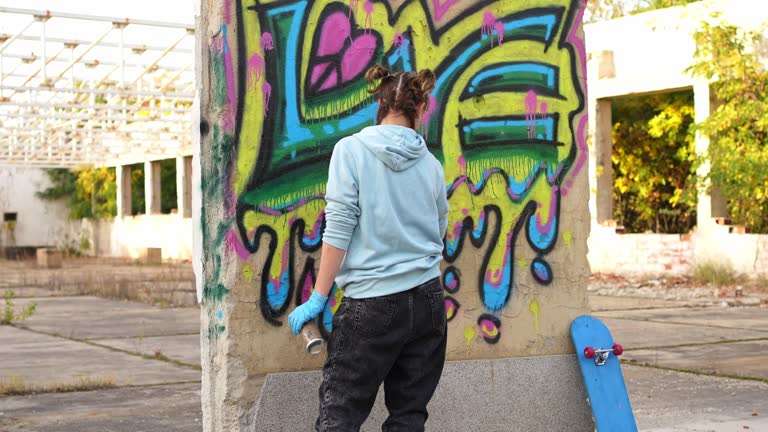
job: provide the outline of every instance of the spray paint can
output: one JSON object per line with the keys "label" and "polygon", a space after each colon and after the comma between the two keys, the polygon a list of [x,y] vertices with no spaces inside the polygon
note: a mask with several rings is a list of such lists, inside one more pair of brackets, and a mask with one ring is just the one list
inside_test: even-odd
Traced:
{"label": "spray paint can", "polygon": [[304,325],[300,333],[305,341],[305,351],[310,354],[316,355],[323,351],[324,343],[325,343],[320,333],[318,328],[314,322],[310,321]]}

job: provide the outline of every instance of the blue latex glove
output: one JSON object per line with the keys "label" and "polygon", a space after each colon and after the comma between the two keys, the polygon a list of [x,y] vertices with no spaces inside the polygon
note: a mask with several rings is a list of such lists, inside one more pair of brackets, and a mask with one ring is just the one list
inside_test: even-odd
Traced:
{"label": "blue latex glove", "polygon": [[325,306],[328,297],[324,297],[316,291],[314,291],[307,302],[297,307],[288,317],[290,326],[294,335],[298,335],[305,322],[306,322],[316,317],[322,310]]}

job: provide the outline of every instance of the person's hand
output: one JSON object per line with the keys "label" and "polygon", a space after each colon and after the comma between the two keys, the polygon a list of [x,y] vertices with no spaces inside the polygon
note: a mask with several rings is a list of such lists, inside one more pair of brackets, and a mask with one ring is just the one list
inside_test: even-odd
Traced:
{"label": "person's hand", "polygon": [[291,329],[294,335],[298,335],[304,323],[316,317],[321,312],[325,305],[328,297],[324,297],[316,291],[314,291],[307,302],[297,307],[288,317]]}

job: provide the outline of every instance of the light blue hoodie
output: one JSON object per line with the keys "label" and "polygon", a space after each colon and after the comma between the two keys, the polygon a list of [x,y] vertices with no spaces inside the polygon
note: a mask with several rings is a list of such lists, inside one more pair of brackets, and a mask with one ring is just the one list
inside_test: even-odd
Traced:
{"label": "light blue hoodie", "polygon": [[442,258],[443,240],[447,226],[448,207],[442,166],[428,150],[423,138],[412,129],[393,125],[380,125],[366,128],[354,135],[340,140],[336,145],[331,159],[326,194],[326,225],[322,241],[347,252],[336,279],[338,286],[345,290],[345,295],[352,298],[365,298],[387,295],[408,290],[440,275],[439,264]]}

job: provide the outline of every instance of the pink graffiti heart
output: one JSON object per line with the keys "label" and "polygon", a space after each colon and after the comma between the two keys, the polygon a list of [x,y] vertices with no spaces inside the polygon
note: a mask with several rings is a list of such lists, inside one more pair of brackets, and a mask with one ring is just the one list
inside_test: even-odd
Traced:
{"label": "pink graffiti heart", "polygon": [[[313,55],[315,65],[312,70],[310,81],[313,88],[326,73],[328,77],[319,85],[319,90],[328,90],[339,86],[358,77],[363,72],[370,62],[377,48],[377,39],[371,32],[354,35],[347,15],[341,12],[336,12],[327,16],[322,24],[316,47],[316,51]],[[328,60],[316,63],[320,57]]]}

